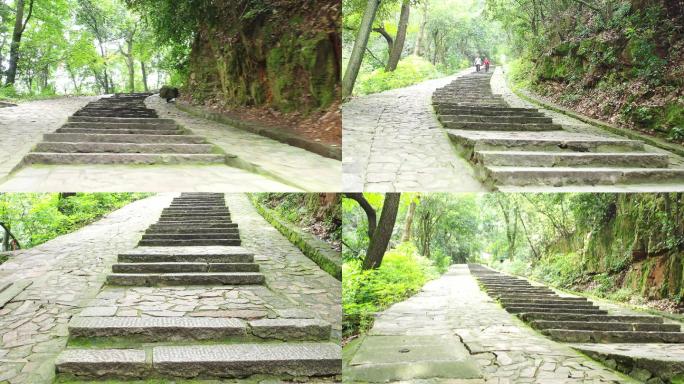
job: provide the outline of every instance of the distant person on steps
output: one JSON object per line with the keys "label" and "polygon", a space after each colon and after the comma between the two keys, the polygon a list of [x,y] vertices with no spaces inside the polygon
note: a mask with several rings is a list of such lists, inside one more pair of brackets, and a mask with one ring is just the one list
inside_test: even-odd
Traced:
{"label": "distant person on steps", "polygon": [[476,72],[480,72],[480,70],[482,63],[480,56],[476,57],[475,62]]}
{"label": "distant person on steps", "polygon": [[490,67],[490,62],[488,58],[486,57],[485,56],[484,63],[483,61],[485,68],[485,72],[488,72]]}

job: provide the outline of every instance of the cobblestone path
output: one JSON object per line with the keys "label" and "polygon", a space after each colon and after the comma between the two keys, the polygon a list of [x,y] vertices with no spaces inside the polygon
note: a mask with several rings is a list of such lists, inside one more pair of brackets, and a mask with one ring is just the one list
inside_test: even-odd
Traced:
{"label": "cobblestone path", "polygon": [[[638,383],[633,380],[602,365],[575,351],[568,346],[552,341],[530,329],[515,317],[509,314],[478,288],[476,281],[465,265],[454,265],[444,276],[425,285],[420,293],[405,301],[394,305],[379,315],[368,337],[381,336],[410,336],[409,340],[413,338],[434,336],[454,338],[453,348],[465,347],[467,357],[476,363],[481,377],[473,378],[471,372],[463,371],[465,375],[459,383],[538,383],[542,384],[559,383]],[[376,364],[381,357],[378,352],[376,359],[355,365],[353,359],[344,367],[344,374],[362,369],[366,366]],[[438,375],[431,377],[423,371],[421,383],[449,383],[456,379]],[[365,339],[358,348],[362,350]]]}
{"label": "cobblestone path", "polygon": [[172,195],[159,195],[132,203],[88,226],[70,234],[62,236],[34,248],[17,252],[6,262],[0,265],[0,286],[6,283],[29,281],[31,285],[0,309],[0,383],[50,383],[54,375],[54,359],[67,342],[67,323],[86,301],[96,295],[104,282],[105,272],[116,259],[118,253],[131,249],[139,240],[141,232],[158,218],[162,208],[170,203]]}
{"label": "cobblestone path", "polygon": [[[162,208],[170,204],[170,196],[164,195],[139,202],[155,201],[155,209],[151,211],[142,206],[130,207],[145,215],[145,222],[134,226],[135,230],[126,243],[110,251],[94,271],[87,269],[79,274],[81,280],[73,283],[76,288],[84,281],[97,281],[88,290],[89,294],[76,297],[67,311],[54,316],[59,325],[59,333],[49,338],[58,340],[49,353],[41,357],[40,375],[30,378],[21,375],[22,361],[10,364],[3,361],[0,373],[12,378],[12,382],[49,382],[53,374],[55,356],[65,345],[68,333],[67,323],[71,320],[71,332],[77,326],[91,332],[94,326],[102,326],[101,317],[107,321],[107,334],[121,332],[121,321],[134,322],[127,327],[151,327],[147,336],[158,337],[170,326],[176,327],[177,337],[209,335],[217,331],[214,322],[224,322],[217,332],[234,332],[248,322],[253,333],[264,330],[263,337],[281,336],[304,324],[310,323],[307,333],[318,330],[316,317],[331,324],[333,332],[328,327],[328,336],[333,343],[338,343],[341,326],[340,301],[340,283],[321,270],[273,228],[253,209],[245,195],[226,195],[232,221],[239,224],[242,247],[220,245],[204,247],[208,253],[224,247],[247,250],[254,255],[254,259],[265,279],[265,285],[253,284],[244,285],[138,286],[117,286],[109,285],[98,291],[117,254],[132,257],[146,248],[153,257],[163,257],[171,251],[178,256],[182,254],[178,247],[141,246],[133,248],[142,230],[157,220]],[[134,348],[131,352],[123,351],[98,357],[117,361],[115,367],[122,363],[129,368],[132,376],[144,377],[144,372],[134,364],[139,356],[134,350],[139,344],[119,338],[119,347]],[[78,240],[77,236],[68,235],[49,242],[44,247],[67,240],[68,245]],[[41,355],[28,349],[28,355],[17,358],[18,354],[13,352],[12,358],[23,359],[25,365],[34,360],[33,355]],[[175,350],[167,349],[154,356],[173,358]],[[294,344],[296,348],[288,350],[287,354],[295,356],[303,346]],[[93,249],[81,258],[99,256],[98,249]],[[212,352],[225,359],[230,349]],[[256,356],[253,349],[242,351],[240,356]],[[132,212],[118,213],[121,220],[130,225],[126,218]],[[71,348],[84,346],[77,338],[72,340]],[[143,241],[154,241],[160,235],[146,236]],[[42,314],[29,314],[23,316],[29,321]],[[120,261],[118,268],[136,268]],[[170,268],[174,263],[161,263],[157,267]],[[273,332],[274,323],[281,327],[281,332]],[[209,327],[198,333],[197,324]],[[98,347],[106,346],[108,341],[99,341]],[[119,280],[127,276],[115,276],[118,272],[110,275]],[[35,254],[44,256],[51,248]],[[22,306],[9,303],[5,308]],[[172,273],[168,276],[173,279],[181,278]],[[281,355],[285,350],[269,351]],[[297,333],[288,337],[302,337]],[[0,345],[0,356],[5,347]],[[185,248],[195,250],[197,245]],[[41,270],[32,275],[41,276]],[[36,280],[31,287],[38,287]],[[94,357],[98,351],[91,350]],[[175,374],[186,375],[176,370]],[[101,235],[94,238],[101,241]]]}
{"label": "cobblestone path", "polygon": [[56,99],[42,100],[23,103],[15,107],[0,108],[0,182],[7,176],[11,170],[19,164],[23,157],[31,148],[42,139],[43,134],[53,132],[63,124],[69,116],[89,102],[98,98],[96,97],[66,97]]}
{"label": "cobblestone path", "polygon": [[470,71],[466,70],[456,76],[424,82],[413,86],[355,98],[343,106],[343,189],[349,191],[455,191],[485,191],[484,187],[472,175],[472,170],[466,161],[457,156],[447,136],[435,116],[430,100],[435,89]]}
{"label": "cobblestone path", "polygon": [[226,153],[238,156],[241,159],[283,180],[287,180],[300,189],[310,191],[336,191],[341,189],[341,161],[327,158],[297,147],[292,146],[252,133],[183,112],[156,95],[145,100],[148,106],[158,111],[160,117],[173,119],[196,134],[208,138],[210,142],[222,148]]}

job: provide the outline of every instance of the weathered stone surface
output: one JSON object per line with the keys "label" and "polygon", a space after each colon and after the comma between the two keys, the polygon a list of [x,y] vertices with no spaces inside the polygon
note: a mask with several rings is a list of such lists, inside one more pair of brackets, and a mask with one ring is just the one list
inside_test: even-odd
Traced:
{"label": "weathered stone surface", "polygon": [[218,272],[213,273],[171,273],[159,274],[145,273],[133,274],[113,273],[107,276],[107,283],[112,285],[129,286],[180,285],[227,285],[250,284],[261,284],[265,281],[263,274],[246,272],[242,273]]}
{"label": "weathered stone surface", "polygon": [[280,318],[278,319],[269,319],[253,320],[248,323],[252,334],[259,337],[267,339],[294,340],[328,340],[331,335],[331,324],[319,319],[290,319]]}
{"label": "weathered stone surface", "polygon": [[247,327],[244,321],[233,318],[176,317],[75,317],[69,323],[69,331],[72,337],[91,337],[134,336],[146,341],[200,340],[220,339],[237,336],[247,336]]}
{"label": "weathered stone surface", "polygon": [[190,378],[201,376],[208,377],[238,378],[256,374],[274,374],[298,376],[327,376],[341,374],[341,346],[331,343],[299,343],[297,344],[249,344],[201,346],[153,347],[153,361],[155,372],[165,375],[177,377]]}
{"label": "weathered stone surface", "polygon": [[94,378],[115,377],[138,378],[143,377],[148,373],[145,352],[141,350],[123,349],[106,349],[102,350],[94,349],[67,349],[60,354],[55,362],[56,368],[58,373],[64,373],[82,377]]}

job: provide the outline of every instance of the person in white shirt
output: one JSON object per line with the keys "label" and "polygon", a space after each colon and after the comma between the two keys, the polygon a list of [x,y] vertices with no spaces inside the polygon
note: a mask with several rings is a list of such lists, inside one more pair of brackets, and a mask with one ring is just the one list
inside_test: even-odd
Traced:
{"label": "person in white shirt", "polygon": [[476,57],[475,62],[476,72],[480,72],[480,70],[482,63],[480,56]]}

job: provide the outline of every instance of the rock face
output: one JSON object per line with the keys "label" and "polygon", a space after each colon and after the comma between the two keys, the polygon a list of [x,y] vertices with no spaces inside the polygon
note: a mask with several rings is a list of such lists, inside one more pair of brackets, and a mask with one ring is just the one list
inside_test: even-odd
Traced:
{"label": "rock face", "polygon": [[166,99],[167,102],[169,102],[173,99],[178,98],[180,94],[179,89],[174,87],[170,87],[165,85],[160,89],[159,94],[161,98]]}
{"label": "rock face", "polygon": [[[190,75],[187,88],[188,95],[196,104],[210,100],[225,105],[268,105],[283,111],[308,111],[327,107],[339,97],[337,86],[340,78],[341,40],[339,35],[340,13],[340,2],[332,0],[317,1],[311,0],[291,2],[267,0],[263,6],[236,7],[233,2],[223,0],[215,2],[216,14],[214,18],[207,18],[201,26],[192,47],[189,69]],[[221,20],[220,24],[211,20]]]}

